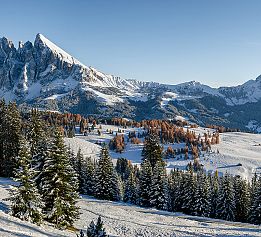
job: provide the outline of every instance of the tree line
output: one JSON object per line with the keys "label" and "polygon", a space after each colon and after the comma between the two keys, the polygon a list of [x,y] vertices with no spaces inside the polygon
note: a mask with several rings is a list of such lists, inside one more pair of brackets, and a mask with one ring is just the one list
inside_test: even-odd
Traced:
{"label": "tree line", "polygon": [[79,210],[76,204],[78,193],[90,195],[100,199],[116,201],[122,201],[145,207],[153,207],[161,210],[172,211],[181,211],[187,214],[216,218],[233,221],[249,222],[255,224],[260,224],[261,218],[261,178],[255,175],[250,183],[239,176],[233,176],[226,174],[222,177],[215,175],[207,174],[203,171],[195,172],[190,167],[189,171],[173,170],[167,172],[159,137],[157,133],[149,133],[145,140],[142,156],[142,162],[140,168],[125,159],[118,159],[115,167],[106,146],[102,147],[99,160],[94,160],[83,156],[80,149],[76,155],[64,145],[62,131],[56,126],[51,126],[42,119],[42,114],[35,110],[25,116],[18,111],[15,103],[6,104],[1,100],[0,107],[0,176],[13,177],[19,182],[11,194],[11,215],[39,224],[45,219],[59,228],[65,228],[72,225],[79,215]]}
{"label": "tree line", "polygon": [[143,160],[140,167],[131,164],[131,162],[123,158],[118,159],[114,169],[107,147],[102,148],[100,157],[98,161],[94,161],[89,158],[84,158],[80,150],[76,156],[70,158],[73,162],[73,166],[79,175],[81,193],[91,195],[97,198],[114,201],[122,200],[126,202],[144,207],[151,207],[163,210],[175,212],[182,212],[186,214],[200,216],[215,218],[231,221],[249,222],[255,224],[261,224],[261,211],[260,207],[261,203],[261,177],[255,175],[250,183],[239,176],[232,176],[227,173],[220,177],[216,171],[215,174],[209,174],[201,170],[195,173],[190,166],[189,171],[172,170],[168,173],[166,169],[166,164],[163,159],[162,150],[158,136],[154,134],[150,134],[147,138],[142,154]]}
{"label": "tree line", "polygon": [[0,176],[9,177],[13,177],[17,182],[17,186],[12,189],[10,194],[11,208],[11,215],[40,225],[44,219],[59,228],[65,228],[72,225],[79,215],[79,209],[76,205],[78,194],[78,177],[70,162],[68,149],[64,144],[63,136],[59,128],[46,126],[46,124],[37,110],[33,110],[25,116],[19,112],[15,103],[9,103],[7,106],[4,101],[0,101],[0,145],[1,149],[0,162]]}

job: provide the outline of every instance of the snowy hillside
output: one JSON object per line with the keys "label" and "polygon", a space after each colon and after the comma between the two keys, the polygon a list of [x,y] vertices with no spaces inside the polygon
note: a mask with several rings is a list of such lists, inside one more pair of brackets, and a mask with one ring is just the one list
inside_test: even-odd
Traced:
{"label": "snowy hillside", "polygon": [[[149,208],[142,208],[121,203],[97,200],[83,195],[78,204],[81,209],[81,218],[76,222],[75,227],[79,229],[86,229],[87,225],[93,220],[97,219],[99,215],[101,216],[108,234],[112,237],[136,237],[134,236],[146,237],[157,236],[166,237],[181,236],[179,237],[210,236],[249,236],[254,237],[260,236],[261,227],[248,224],[230,222],[206,218],[188,216],[180,213],[172,213]],[[27,237],[31,236],[36,237],[63,237],[61,236],[76,237],[75,233],[68,231],[60,231],[48,225],[37,226],[10,216],[7,212],[9,203],[3,200],[8,197],[8,190],[13,183],[10,179],[0,178],[0,237]]]}
{"label": "snowy hillside", "polygon": [[[241,175],[243,178],[250,179],[255,172],[261,172],[261,136],[257,134],[243,133],[228,133],[230,132],[220,134],[221,138],[220,144],[214,145],[212,147],[212,151],[208,153],[203,153],[200,157],[200,163],[203,164],[205,169],[210,172],[214,172],[216,169],[221,175],[227,172],[236,175]],[[102,134],[100,137],[95,129],[89,136],[78,135],[74,138],[66,138],[66,144],[70,146],[74,151],[76,153],[80,147],[84,155],[94,158],[98,158],[99,150],[99,146],[95,144],[104,142],[108,144],[110,139],[114,137],[119,127],[108,125],[102,125]],[[134,144],[128,143],[123,153],[117,153],[113,151],[110,151],[112,158],[116,159],[122,157],[132,161],[135,165],[141,163],[141,155],[143,144]],[[178,168],[184,170],[191,160],[180,159],[179,157],[166,160],[168,169]],[[186,147],[184,143],[176,144],[170,144],[164,145],[165,151],[169,145],[174,149]],[[196,132],[196,134],[202,134],[208,131],[213,132],[213,130],[204,128],[198,128],[196,129],[190,129]],[[126,135],[131,131],[142,132],[142,129],[138,128],[128,128],[122,133],[117,133]],[[107,129],[114,131],[114,135],[108,134]]]}
{"label": "snowy hillside", "polygon": [[224,95],[228,105],[240,105],[248,103],[253,103],[258,102],[261,98],[261,76],[260,76],[255,79],[257,80],[250,80],[243,84],[238,86],[232,87],[227,87],[219,88],[219,92],[223,94]]}

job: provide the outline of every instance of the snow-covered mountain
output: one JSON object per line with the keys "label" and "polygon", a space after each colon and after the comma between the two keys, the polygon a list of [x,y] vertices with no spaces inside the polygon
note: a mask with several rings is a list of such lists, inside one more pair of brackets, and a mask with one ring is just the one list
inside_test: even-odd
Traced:
{"label": "snow-covered mountain", "polygon": [[[261,77],[251,80],[240,86],[232,87],[212,88],[194,81],[175,85],[170,85],[153,82],[146,82],[124,79],[120,77],[104,73],[92,67],[84,65],[75,58],[53,43],[41,34],[37,34],[34,43],[28,42],[24,43],[20,42],[17,49],[11,41],[4,37],[0,39],[0,96],[8,100],[15,100],[22,106],[36,106],[40,108],[89,114],[101,114],[109,116],[123,116],[136,119],[153,118],[167,118],[179,115],[185,116],[192,121],[203,124],[208,123],[237,127],[258,131],[261,127],[261,114],[250,115],[250,111],[260,111],[261,103]],[[256,125],[251,127],[250,123]]]}

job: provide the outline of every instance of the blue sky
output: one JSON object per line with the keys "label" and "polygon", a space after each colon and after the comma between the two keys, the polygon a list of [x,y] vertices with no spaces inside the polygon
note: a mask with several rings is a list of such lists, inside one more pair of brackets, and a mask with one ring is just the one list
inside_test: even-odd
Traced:
{"label": "blue sky", "polygon": [[93,66],[102,71],[127,78],[133,78],[145,81],[155,81],[173,84],[194,80],[217,87],[241,84],[250,79],[255,79],[261,72],[261,1],[257,0],[178,0],[157,0],[76,0],[72,1],[66,0],[29,0],[23,1],[13,0],[1,2],[0,27],[0,35],[11,39],[17,45],[18,41],[33,41],[36,34],[40,32],[52,41],[85,64]]}

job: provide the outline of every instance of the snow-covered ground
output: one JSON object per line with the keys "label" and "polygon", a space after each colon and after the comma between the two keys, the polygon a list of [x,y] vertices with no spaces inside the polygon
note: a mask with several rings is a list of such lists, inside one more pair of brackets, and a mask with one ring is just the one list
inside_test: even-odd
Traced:
{"label": "snow-covered ground", "polygon": [[[180,236],[184,237],[215,236],[247,236],[256,237],[261,236],[261,227],[243,223],[238,223],[212,219],[188,216],[180,213],[172,213],[149,208],[142,208],[122,203],[99,200],[85,196],[79,200],[81,214],[80,218],[75,224],[76,229],[85,229],[92,220],[96,220],[99,215],[101,216],[108,234],[112,237],[139,237],[171,237]],[[7,212],[9,203],[4,200],[8,195],[8,190],[13,183],[10,179],[0,178],[0,237],[27,237],[31,236],[38,237],[59,237],[63,236],[74,237],[77,235],[70,231],[62,231],[55,229],[51,226],[46,224],[39,227],[35,225],[10,216]]]}
{"label": "snow-covered ground", "polygon": [[[209,153],[202,154],[200,158],[200,163],[204,165],[204,168],[208,171],[213,171],[218,170],[219,173],[223,173],[228,172],[234,175],[239,175],[250,180],[254,172],[261,173],[261,134],[239,133],[220,133],[221,140],[219,145],[212,145],[212,151]],[[92,157],[97,158],[99,154],[100,146],[95,144],[97,142],[103,142],[108,143],[111,138],[115,135],[119,127],[110,125],[102,125],[102,135],[99,137],[96,130],[87,136],[78,135],[74,138],[67,138],[66,142],[76,153],[80,147],[84,154]],[[112,158],[116,159],[122,157],[132,161],[135,165],[141,163],[141,154],[143,147],[142,143],[137,145],[129,143],[127,143],[124,153],[117,153],[113,151],[110,151]],[[190,160],[179,159],[179,157],[167,160],[167,166],[168,170],[175,168],[184,169]],[[200,127],[196,128],[190,129],[201,135],[208,131],[211,133],[215,130]],[[124,130],[122,134],[127,135],[129,131],[143,132],[141,128],[129,128]],[[164,145],[164,150],[170,145],[174,148],[181,148],[185,146],[184,142],[179,144],[170,144]],[[114,131],[114,135],[112,135],[105,131],[108,129]]]}

